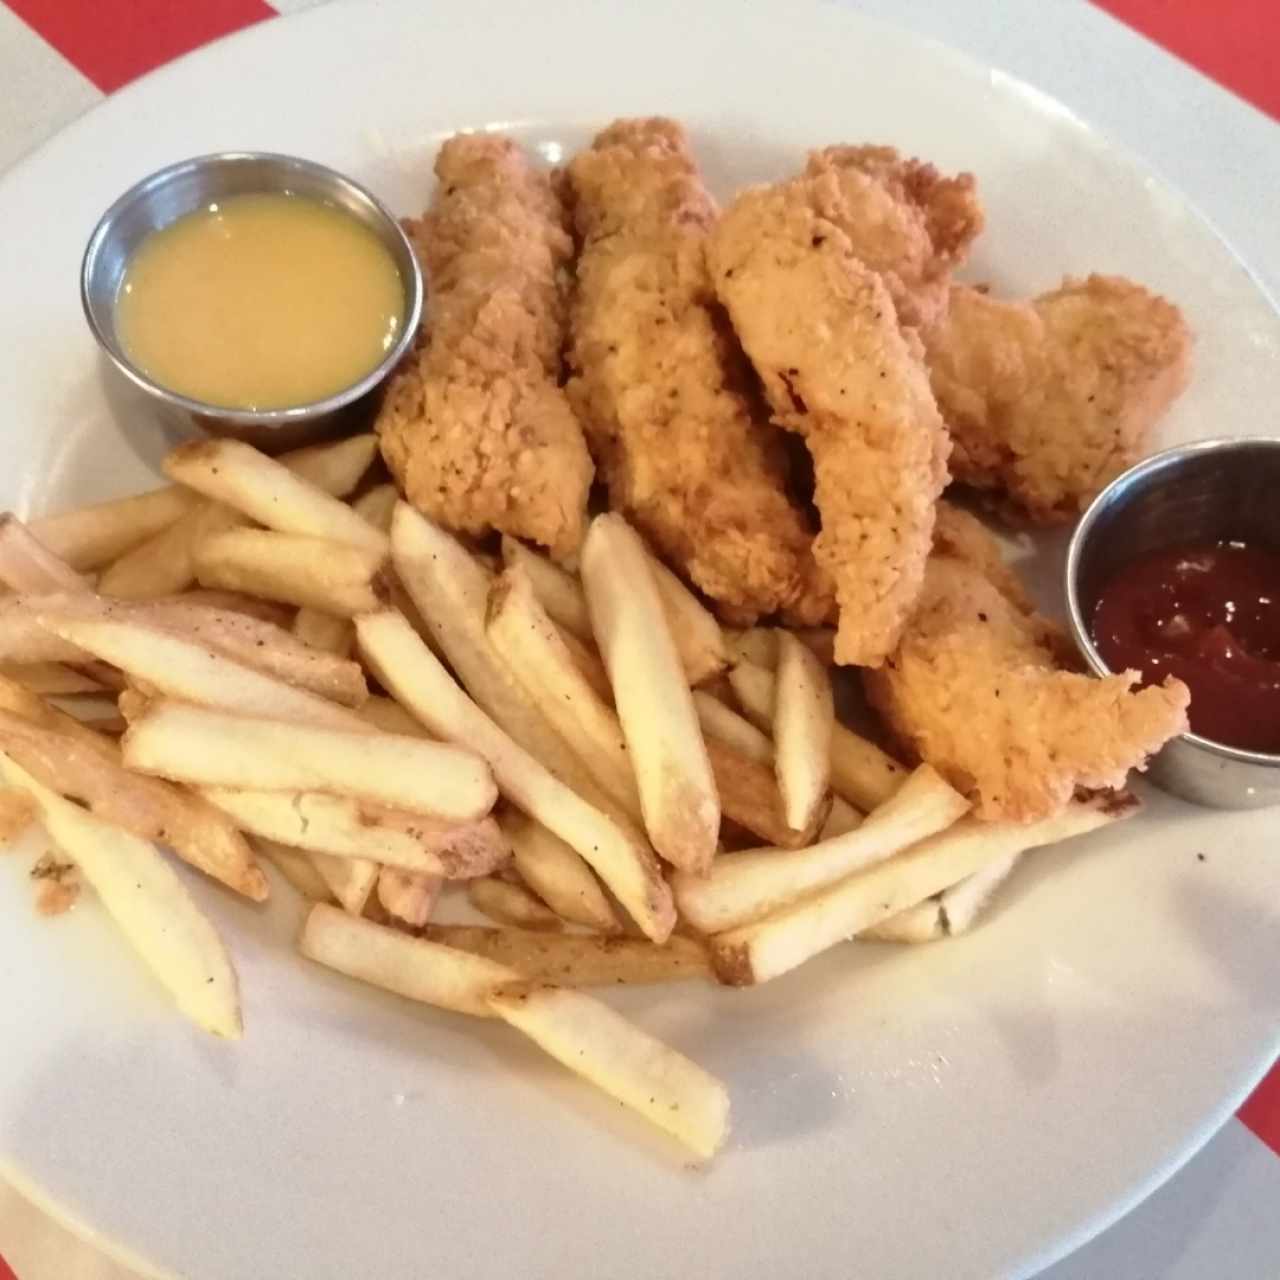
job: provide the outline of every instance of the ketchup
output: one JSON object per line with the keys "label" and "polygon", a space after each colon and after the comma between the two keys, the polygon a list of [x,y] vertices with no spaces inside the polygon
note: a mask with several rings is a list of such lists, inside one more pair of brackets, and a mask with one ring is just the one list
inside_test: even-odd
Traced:
{"label": "ketchup", "polygon": [[1144,555],[1125,567],[1104,587],[1092,620],[1092,635],[1098,652],[1113,671],[1136,669],[1148,685],[1172,675],[1185,682],[1191,693],[1189,720],[1193,732],[1229,746],[1271,753],[1280,752],[1280,553],[1231,540],[1209,546],[1180,546]]}

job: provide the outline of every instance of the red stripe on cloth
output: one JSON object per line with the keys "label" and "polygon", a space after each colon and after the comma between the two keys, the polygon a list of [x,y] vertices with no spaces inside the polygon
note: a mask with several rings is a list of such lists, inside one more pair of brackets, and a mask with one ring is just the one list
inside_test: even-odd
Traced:
{"label": "red stripe on cloth", "polygon": [[5,1261],[3,1257],[0,1257],[0,1280],[17,1280],[16,1274],[12,1270]]}
{"label": "red stripe on cloth", "polygon": [[1274,1151],[1280,1156],[1280,1063],[1278,1063],[1238,1113],[1240,1120]]}
{"label": "red stripe on cloth", "polygon": [[1280,4],[1275,0],[1093,0],[1098,5],[1274,117],[1280,120]]}
{"label": "red stripe on cloth", "polygon": [[276,11],[263,0],[83,0],[4,0],[8,7],[106,94],[168,61],[221,36],[274,15]]}

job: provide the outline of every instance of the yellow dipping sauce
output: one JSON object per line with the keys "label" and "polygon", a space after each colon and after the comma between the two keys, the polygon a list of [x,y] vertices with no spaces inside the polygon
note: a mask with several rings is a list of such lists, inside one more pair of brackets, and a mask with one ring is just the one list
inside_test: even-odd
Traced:
{"label": "yellow dipping sauce", "polygon": [[220,407],[266,411],[320,401],[352,385],[376,367],[398,338],[405,319],[402,282],[394,258],[375,233],[345,211],[321,201],[285,193],[233,195],[183,217],[146,237],[127,265],[117,301],[116,327],[125,354],[155,382],[178,394]]}

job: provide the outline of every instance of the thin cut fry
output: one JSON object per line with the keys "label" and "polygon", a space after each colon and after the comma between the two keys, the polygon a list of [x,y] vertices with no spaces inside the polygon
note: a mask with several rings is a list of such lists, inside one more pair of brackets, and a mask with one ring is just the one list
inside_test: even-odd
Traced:
{"label": "thin cut fry", "polygon": [[676,1138],[702,1157],[709,1158],[721,1145],[728,1131],[729,1097],[723,1084],[693,1062],[627,1021],[606,1005],[579,992],[530,982],[510,985],[488,997],[489,1008],[532,1039],[551,1056]]}
{"label": "thin cut fry", "polygon": [[760,764],[772,767],[774,759],[774,748],[769,736],[707,691],[699,689],[693,691],[693,701],[706,739],[714,739],[730,747],[740,755]]}
{"label": "thin cut fry", "polygon": [[359,714],[368,724],[384,732],[426,738],[431,736],[420,721],[393,699],[380,695],[372,695],[359,707]]}
{"label": "thin cut fry", "polygon": [[421,738],[370,731],[364,725],[356,732],[285,723],[171,701],[160,701],[131,722],[122,742],[123,760],[131,769],[195,785],[344,795],[460,824],[477,820],[489,813],[498,794],[489,770],[478,754]]}
{"label": "thin cut fry", "polygon": [[1016,853],[993,863],[941,893],[880,923],[859,935],[862,939],[918,944],[965,933],[970,929],[999,886],[1009,875],[1021,855]]}
{"label": "thin cut fry", "polygon": [[229,530],[204,539],[195,550],[194,561],[197,580],[205,587],[243,592],[347,617],[381,607],[374,585],[385,558],[380,551],[307,535],[244,528]]}
{"label": "thin cut fry", "polygon": [[69,595],[48,598],[19,595],[0,599],[0,663],[27,665],[38,663],[72,663],[90,661],[91,655],[53,634],[40,624],[38,610],[49,607],[54,602],[70,601],[73,597]]}
{"label": "thin cut fry", "polygon": [[656,946],[644,939],[477,926],[428,924],[423,936],[435,942],[479,955],[517,970],[526,979],[575,987],[658,983],[712,975],[706,948],[689,938],[674,934],[665,945]]}
{"label": "thin cut fry", "polygon": [[1131,798],[1112,798],[1073,802],[1057,816],[1034,823],[982,822],[966,817],[947,831],[924,840],[910,849],[759,921],[718,935],[712,941],[713,962],[720,980],[735,985],[763,982],[786,972],[841,941],[857,935],[1011,854],[1094,830],[1132,812],[1137,803]]}
{"label": "thin cut fry", "polygon": [[357,861],[395,866],[408,871],[453,879],[488,874],[509,860],[512,849],[492,817],[465,824],[435,822],[421,815],[363,803],[352,798],[313,792],[302,793],[210,787],[202,789],[202,795],[249,833],[302,850],[330,855],[335,861]]}
{"label": "thin cut fry", "polygon": [[344,911],[355,917],[363,916],[374,893],[380,874],[379,865],[369,860],[340,857],[313,851],[309,855],[317,873],[326,885],[330,894],[341,906]]}
{"label": "thin cut fry", "polygon": [[614,712],[591,688],[563,641],[559,630],[539,603],[524,569],[508,569],[496,579],[490,592],[487,634],[498,654],[523,685],[531,700],[575,753],[597,783],[635,822],[644,819],[625,738]]}
{"label": "thin cut fry", "polygon": [[256,837],[254,844],[261,857],[275,866],[292,887],[305,898],[313,902],[329,902],[333,896],[326,881],[319,873],[311,856],[304,852],[270,840]]}
{"label": "thin cut fry", "polygon": [[292,634],[308,647],[344,658],[350,654],[354,640],[354,632],[349,619],[304,606],[297,611],[292,627]]}
{"label": "thin cut fry", "polygon": [[240,511],[268,529],[286,533],[330,540],[366,549],[374,554],[385,555],[388,549],[387,537],[351,508],[278,461],[239,441],[221,439],[194,441],[179,447],[165,459],[164,468],[170,478]]}
{"label": "thin cut fry", "polygon": [[656,557],[649,556],[654,581],[679,658],[689,684],[699,685],[723,672],[728,667],[728,657],[723,635],[716,620],[678,576]]}
{"label": "thin cut fry", "polygon": [[248,520],[243,514],[221,503],[203,502],[193,507],[176,521],[111,564],[99,578],[98,589],[103,596],[125,599],[155,599],[179,593],[195,582],[195,552],[207,537],[244,525]]}
{"label": "thin cut fry", "polygon": [[89,590],[89,582],[39,541],[22,522],[10,513],[1,513],[0,518],[0,582],[15,592],[35,594]]}
{"label": "thin cut fry", "polygon": [[643,810],[646,830],[657,852],[673,865],[695,872],[707,870],[715,853],[720,823],[720,804],[705,744],[643,542],[621,516],[607,514],[594,518],[583,545],[581,567],[584,587],[597,644],[609,675]]}
{"label": "thin cut fry", "polygon": [[945,783],[930,765],[918,768],[904,787],[851,833],[793,852],[765,849],[720,855],[706,878],[677,876],[673,885],[682,916],[701,932],[715,933],[762,918],[781,907],[830,886],[949,827],[968,810],[968,802]]}
{"label": "thin cut fry", "polygon": [[558,915],[565,920],[605,933],[618,932],[619,924],[613,909],[590,868],[576,852],[546,828],[521,814],[513,813],[502,818],[503,828],[511,842],[515,867],[526,884]]}
{"label": "thin cut fry", "polygon": [[106,686],[87,671],[52,662],[10,663],[0,663],[0,675],[18,684],[33,693],[46,696],[69,696],[104,692]]}
{"label": "thin cut fry", "polygon": [[165,844],[191,865],[255,901],[266,899],[269,887],[244,838],[224,816],[201,799],[155,779],[137,775],[122,767],[113,744],[58,732],[0,710],[0,749],[49,788],[88,807],[99,817],[141,838]]}
{"label": "thin cut fry", "polygon": [[81,871],[133,946],[191,1021],[216,1035],[238,1039],[242,1030],[236,976],[222,941],[174,871],[151,844],[105,822],[55,794],[1,753],[0,770],[6,782],[28,793],[40,809],[42,821],[51,838]]}
{"label": "thin cut fry", "polygon": [[706,746],[723,815],[768,844],[791,848],[810,843],[826,813],[821,804],[807,828],[795,831],[787,822],[780,793],[772,769],[737,753],[732,747],[714,739],[707,739]]}
{"label": "thin cut fry", "polygon": [[174,522],[200,500],[197,495],[184,488],[168,487],[79,509],[59,515],[32,519],[28,523],[31,533],[52,553],[80,572],[96,569],[112,561]]}
{"label": "thin cut fry", "polygon": [[426,924],[439,897],[443,881],[441,877],[409,873],[397,868],[383,866],[378,873],[377,896],[379,904],[393,918],[411,927],[419,928]]}
{"label": "thin cut fry", "polygon": [[486,1001],[488,994],[504,983],[520,978],[513,969],[482,957],[410,935],[353,916],[321,903],[310,911],[298,944],[303,956],[349,976],[413,1000],[455,1012],[481,1017],[492,1016]]}
{"label": "thin cut fry", "polygon": [[524,887],[495,877],[483,877],[467,881],[467,894],[470,905],[482,914],[501,924],[518,926],[526,929],[558,931],[564,927],[559,916]]}
{"label": "thin cut fry", "polygon": [[[833,728],[831,743],[831,787],[856,807],[867,812],[887,800],[906,779],[910,771],[872,743],[856,734],[837,721]],[[739,661],[728,673],[734,694],[747,717],[766,732],[771,730],[775,691],[774,674],[749,662]]]}
{"label": "thin cut fry", "polygon": [[508,570],[521,569],[527,574],[537,599],[549,616],[560,626],[584,642],[593,643],[593,635],[585,601],[580,584],[575,577],[545,556],[527,547],[515,538],[504,536],[502,540],[503,561]]}
{"label": "thin cut fry", "polygon": [[574,848],[596,871],[645,933],[655,941],[665,941],[674,923],[674,905],[648,847],[566,786],[508,736],[463,693],[401,615],[389,611],[356,619],[359,647],[380,681],[439,738],[465,744],[488,760],[500,789],[511,801]]}
{"label": "thin cut fry", "polygon": [[374,527],[385,534],[389,534],[392,519],[399,497],[395,484],[385,483],[373,487],[351,502],[352,509]]}
{"label": "thin cut fry", "polygon": [[819,833],[819,839],[823,841],[845,834],[858,828],[863,822],[863,815],[845,800],[842,796],[833,794],[831,798],[831,806],[828,816]]}
{"label": "thin cut fry", "polygon": [[787,632],[780,632],[773,724],[775,748],[775,769],[787,823],[794,830],[806,830],[813,824],[828,789],[834,718],[834,697],[828,674],[809,650]]}

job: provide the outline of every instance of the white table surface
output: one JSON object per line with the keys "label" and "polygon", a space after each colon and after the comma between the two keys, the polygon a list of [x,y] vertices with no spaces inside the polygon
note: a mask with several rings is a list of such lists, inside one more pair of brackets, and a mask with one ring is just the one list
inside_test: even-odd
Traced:
{"label": "white table surface", "polygon": [[[1084,0],[842,0],[865,13],[890,20],[959,48],[1042,89],[1103,132],[1137,152],[1200,209],[1244,258],[1273,298],[1280,298],[1280,126]],[[1136,1210],[1073,1255],[1042,1274],[1039,1280],[1264,1280],[1280,1273],[1280,1159],[1234,1119],[1179,1174]],[[0,3],[0,170],[102,98],[93,86]],[[0,1187],[0,1252],[22,1280],[124,1280],[127,1274],[69,1237],[43,1215]],[[288,14],[325,0],[275,0],[275,7]],[[1165,0],[1171,4],[1210,4],[1215,0]],[[1279,430],[1280,423],[1258,423],[1259,430]]]}

